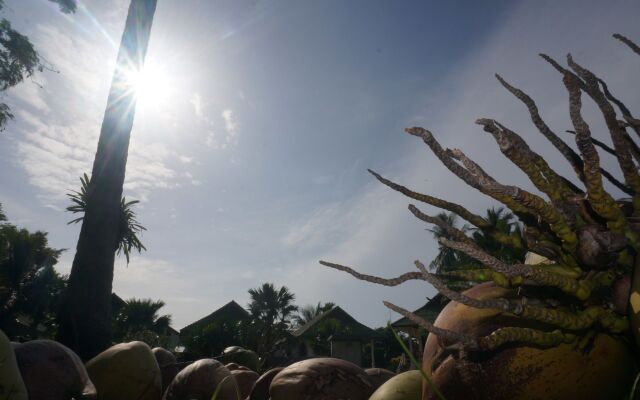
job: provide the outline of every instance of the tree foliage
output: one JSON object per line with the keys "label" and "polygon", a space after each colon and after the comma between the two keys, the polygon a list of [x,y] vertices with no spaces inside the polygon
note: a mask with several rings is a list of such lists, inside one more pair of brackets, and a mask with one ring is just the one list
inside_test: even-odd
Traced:
{"label": "tree foliage", "polygon": [[[57,250],[49,247],[46,232],[30,232],[26,229],[21,229],[10,223],[5,222],[0,224],[0,329],[10,334],[24,334],[15,330],[21,326],[25,327],[30,331],[39,326],[46,328],[47,332],[41,332],[44,336],[51,335],[55,329],[54,316],[55,312],[54,308],[60,295],[66,284],[66,279],[55,271],[54,266],[57,262],[62,250]],[[26,335],[30,338],[31,333],[27,331]]]}
{"label": "tree foliage", "polygon": [[281,338],[290,326],[291,319],[297,308],[293,303],[295,296],[285,285],[278,289],[271,283],[264,283],[262,286],[248,291],[251,299],[248,308],[252,318],[253,329],[256,329],[260,334],[257,338],[256,350],[259,355],[264,361],[274,350],[277,339]]}
{"label": "tree foliage", "polygon": [[114,339],[117,341],[124,341],[139,340],[144,341],[151,346],[161,345],[161,342],[165,342],[168,335],[171,322],[171,315],[159,315],[159,310],[166,305],[162,300],[142,299],[131,298],[125,302],[123,306],[114,314]]}
{"label": "tree foliage", "polygon": [[[9,20],[3,17],[0,21],[0,93],[5,91],[10,88],[15,86],[31,76],[37,71],[44,71],[45,65],[29,38],[14,29]],[[5,129],[7,122],[15,117],[6,103],[2,102],[0,105],[0,131]],[[49,0],[58,4],[62,12],[67,13],[72,13],[76,11],[77,5],[75,0]],[[4,0],[0,0],[0,12],[4,11]]]}
{"label": "tree foliage", "polygon": [[296,327],[300,327],[304,325],[319,315],[331,309],[336,305],[332,302],[323,303],[319,302],[315,306],[310,304],[298,308],[298,313],[293,318],[293,322]]}
{"label": "tree foliage", "polygon": [[[129,263],[131,251],[135,249],[139,253],[147,249],[140,240],[138,236],[141,232],[147,229],[137,221],[136,214],[131,207],[139,202],[138,200],[126,201],[126,197],[122,197],[120,208],[120,217],[116,250],[117,254],[124,254],[128,263]],[[85,213],[87,208],[87,201],[90,194],[91,184],[90,180],[86,173],[80,178],[81,184],[80,190],[66,194],[71,200],[73,204],[65,209],[73,213]],[[72,220],[67,224],[77,223],[83,220],[83,216]]]}
{"label": "tree foliage", "polygon": [[258,334],[256,331],[249,332],[251,325],[242,321],[226,320],[220,320],[196,328],[183,337],[181,335],[181,342],[185,347],[187,352],[198,357],[212,357],[220,355],[226,347],[237,345],[250,348]]}

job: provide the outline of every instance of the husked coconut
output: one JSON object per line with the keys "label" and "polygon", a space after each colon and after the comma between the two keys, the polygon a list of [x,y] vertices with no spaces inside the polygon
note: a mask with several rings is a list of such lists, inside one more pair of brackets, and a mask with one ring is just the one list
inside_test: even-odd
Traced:
{"label": "husked coconut", "polygon": [[97,397],[96,389],[91,381],[81,360],[72,350],[57,342],[50,340],[35,340],[19,344],[14,344],[16,359],[26,387],[30,400],[41,400],[93,399]]}
{"label": "husked coconut", "polygon": [[273,379],[280,371],[284,369],[283,367],[277,367],[269,370],[262,374],[254,384],[250,394],[248,400],[269,400],[269,390],[271,383]]}
{"label": "husked coconut", "polygon": [[366,374],[361,368],[350,362],[334,358],[314,358],[295,363],[285,368],[276,375],[271,384],[270,389],[271,400],[288,400],[292,399],[307,400],[367,400],[372,392],[373,386],[369,381]]}
{"label": "husked coconut", "polygon": [[162,395],[161,373],[156,359],[148,345],[139,341],[120,343],[109,348],[96,356],[86,364],[87,371],[98,392],[98,400],[158,400]]}
{"label": "husked coconut", "polygon": [[221,386],[217,396],[217,400],[237,400],[237,396],[233,379],[234,379],[230,372],[226,367],[216,360],[212,359],[201,359],[189,365],[177,374],[167,389],[164,395],[164,400],[210,400],[219,385]]}
{"label": "husked coconut", "polygon": [[177,364],[177,360],[173,353],[168,350],[161,347],[152,348],[152,352],[155,357],[158,364],[161,372],[162,388],[163,393],[177,374],[179,371]]}

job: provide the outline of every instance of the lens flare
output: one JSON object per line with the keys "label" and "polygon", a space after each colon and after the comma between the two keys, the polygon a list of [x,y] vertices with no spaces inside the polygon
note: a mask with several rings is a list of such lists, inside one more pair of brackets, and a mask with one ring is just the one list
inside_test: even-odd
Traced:
{"label": "lens flare", "polygon": [[155,62],[151,61],[146,63],[142,69],[138,70],[130,70],[125,72],[126,80],[126,84],[135,95],[139,107],[159,107],[165,105],[169,100],[171,93],[171,82],[169,76],[163,68]]}

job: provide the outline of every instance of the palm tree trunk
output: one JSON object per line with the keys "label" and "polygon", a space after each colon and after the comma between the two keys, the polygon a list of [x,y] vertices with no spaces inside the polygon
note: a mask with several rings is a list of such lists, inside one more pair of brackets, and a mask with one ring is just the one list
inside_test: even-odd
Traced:
{"label": "palm tree trunk", "polygon": [[59,326],[58,340],[73,349],[85,360],[110,346],[111,335],[111,298],[114,262],[120,212],[120,208],[130,136],[135,112],[135,94],[127,84],[126,71],[142,68],[146,54],[153,17],[158,0],[131,0],[103,122],[93,167],[86,208],[64,302],[59,313]]}

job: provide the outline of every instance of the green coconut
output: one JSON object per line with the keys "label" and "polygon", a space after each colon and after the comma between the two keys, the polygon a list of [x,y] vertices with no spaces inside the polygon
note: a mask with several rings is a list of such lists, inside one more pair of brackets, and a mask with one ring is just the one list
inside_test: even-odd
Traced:
{"label": "green coconut", "polygon": [[113,346],[94,357],[86,365],[88,373],[98,392],[98,400],[158,400],[162,395],[162,386],[160,369],[155,357],[148,345],[139,341],[121,343]]}
{"label": "green coconut", "polygon": [[422,396],[422,376],[420,371],[416,370],[412,370],[397,375],[388,380],[373,393],[369,400],[421,400]]}
{"label": "green coconut", "polygon": [[0,330],[0,400],[27,400],[28,398],[27,391],[25,386],[17,364],[13,348],[7,336]]}

